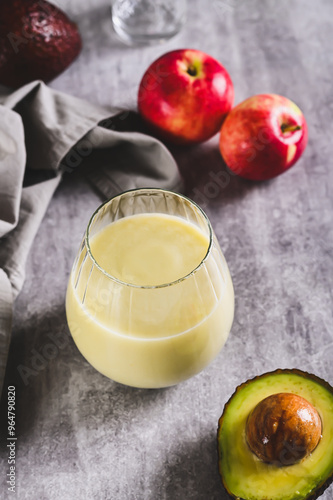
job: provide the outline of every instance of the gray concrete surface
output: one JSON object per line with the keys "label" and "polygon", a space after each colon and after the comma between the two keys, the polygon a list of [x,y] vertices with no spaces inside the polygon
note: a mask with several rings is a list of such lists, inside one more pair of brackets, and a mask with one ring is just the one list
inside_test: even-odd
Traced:
{"label": "gray concrete surface", "polygon": [[[220,60],[229,71],[234,82],[236,103],[256,93],[279,93],[295,101],[305,113],[309,127],[309,144],[303,157],[290,171],[270,182],[252,183],[230,176],[225,187],[217,186],[211,175],[226,169],[219,154],[217,136],[202,146],[172,150],[186,181],[186,193],[200,203],[210,218],[230,267],[236,293],[236,314],[232,331],[225,347],[217,358],[205,371],[178,386],[162,390],[137,390],[114,383],[96,372],[82,357],[68,334],[64,305],[66,285],[72,263],[89,216],[102,199],[79,174],[67,175],[53,198],[39,231],[28,261],[25,285],[16,303],[14,327],[5,385],[15,385],[17,394],[17,492],[7,498],[48,500],[226,500],[217,471],[216,432],[218,419],[225,403],[238,384],[253,376],[276,368],[295,367],[315,373],[333,384],[333,331],[332,308],[333,250],[333,171],[332,167],[333,105],[332,79],[333,73],[333,4],[329,1],[273,1],[197,0],[189,2],[188,21],[180,35],[164,45],[142,48],[126,48],[112,34],[108,0],[59,2],[77,21],[83,37],[84,49],[79,59],[50,86],[108,107],[135,108],[137,87],[143,73],[153,59],[170,49],[182,47],[199,48]],[[1,498],[6,498],[7,449],[2,449],[0,468]],[[24,382],[18,371],[21,364],[33,371]],[[321,498],[329,500],[333,497],[333,486]],[[52,358],[44,362],[36,353]]]}

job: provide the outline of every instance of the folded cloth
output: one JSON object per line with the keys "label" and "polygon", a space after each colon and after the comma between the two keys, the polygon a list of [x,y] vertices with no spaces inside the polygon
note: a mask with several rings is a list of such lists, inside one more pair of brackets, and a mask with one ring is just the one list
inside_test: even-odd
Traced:
{"label": "folded cloth", "polygon": [[84,169],[90,180],[106,198],[125,190],[142,187],[158,187],[179,191],[181,187],[181,180],[177,166],[169,151],[157,140],[147,135],[133,131],[124,131],[123,123],[130,114],[109,111],[68,95],[53,90],[37,80],[8,95],[0,97],[0,395],[2,388],[10,340],[13,302],[23,285],[26,258],[48,204],[64,172],[71,172],[77,168]]}

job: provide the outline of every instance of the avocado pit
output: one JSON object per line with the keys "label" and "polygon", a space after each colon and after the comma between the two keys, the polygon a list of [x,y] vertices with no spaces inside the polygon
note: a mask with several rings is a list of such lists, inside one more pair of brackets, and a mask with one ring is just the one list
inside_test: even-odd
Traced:
{"label": "avocado pit", "polygon": [[245,433],[247,442],[251,451],[262,461],[279,466],[292,465],[302,460],[311,454],[319,443],[322,432],[322,424],[321,419],[317,411],[309,401],[298,395],[290,393],[278,393],[267,397],[257,404],[247,418]]}

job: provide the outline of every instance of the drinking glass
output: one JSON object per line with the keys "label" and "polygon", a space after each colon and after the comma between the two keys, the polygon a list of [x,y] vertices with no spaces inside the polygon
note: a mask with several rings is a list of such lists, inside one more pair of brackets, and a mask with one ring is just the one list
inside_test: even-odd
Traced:
{"label": "drinking glass", "polygon": [[114,0],[112,4],[112,23],[115,31],[120,38],[126,43],[132,45],[157,43],[165,41],[174,36],[179,32],[185,20],[186,14],[186,0]]}
{"label": "drinking glass", "polygon": [[[92,366],[112,380],[134,387],[156,388],[174,385],[200,372],[218,355],[227,338],[232,324],[234,312],[234,292],[229,270],[208,218],[199,206],[185,196],[161,189],[149,188],[126,191],[118,195],[101,205],[91,217],[73,266],[69,281],[66,300],[66,309],[69,328],[77,347]],[[132,217],[141,214],[156,214],[164,216],[167,225],[171,216],[190,225],[203,235],[208,246],[204,248],[205,254],[198,266],[172,282],[143,285],[139,285],[123,281],[105,270],[95,258],[91,243],[97,234],[111,224],[115,224],[123,218]],[[134,253],[139,250],[131,248]]]}

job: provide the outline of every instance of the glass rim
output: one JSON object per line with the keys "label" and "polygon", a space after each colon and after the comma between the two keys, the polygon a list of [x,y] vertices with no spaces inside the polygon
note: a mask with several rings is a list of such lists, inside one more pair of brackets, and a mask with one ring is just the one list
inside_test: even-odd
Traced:
{"label": "glass rim", "polygon": [[[177,284],[193,276],[204,264],[210,255],[213,241],[213,230],[209,219],[204,211],[196,202],[184,195],[173,191],[161,188],[151,188],[148,187],[144,188],[136,188],[123,191],[113,196],[98,206],[90,218],[85,233],[85,243],[89,257],[90,257],[93,263],[105,276],[118,284],[129,287],[140,289],[156,289],[169,287]],[[209,235],[209,241],[206,253],[197,266],[185,275],[173,281],[156,285],[139,285],[123,281],[109,273],[99,264],[95,258],[91,249],[89,239],[90,237],[89,232],[92,224],[95,218],[103,207],[117,198],[130,193],[146,193],[149,192],[163,192],[183,199],[187,201],[197,209],[198,209],[208,227]],[[154,214],[159,212],[150,212]]]}

